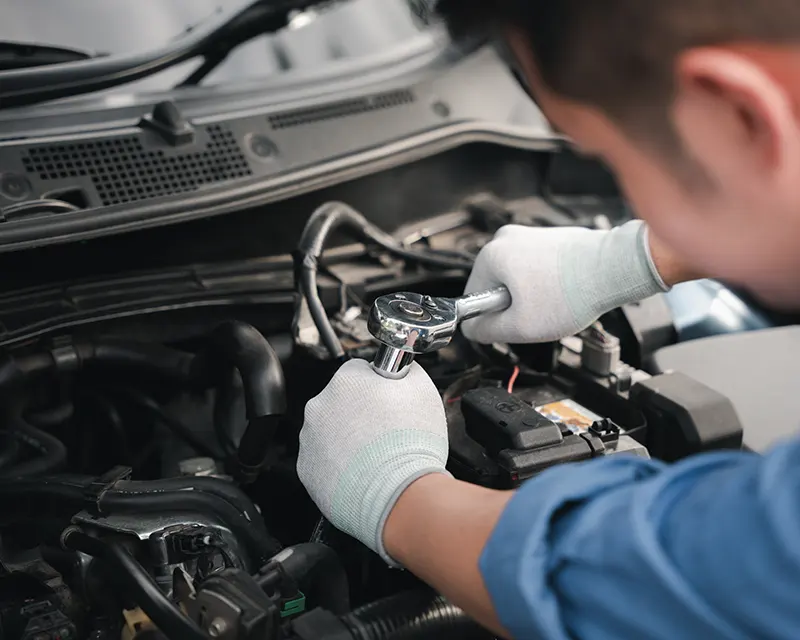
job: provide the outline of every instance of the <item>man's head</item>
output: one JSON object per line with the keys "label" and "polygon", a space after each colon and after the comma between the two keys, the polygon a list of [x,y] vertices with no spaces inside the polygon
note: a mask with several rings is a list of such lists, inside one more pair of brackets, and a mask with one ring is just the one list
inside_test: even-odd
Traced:
{"label": "man's head", "polygon": [[456,34],[485,30],[506,40],[539,104],[551,121],[587,152],[603,159],[616,173],[637,213],[649,222],[656,235],[700,271],[745,285],[774,303],[800,303],[800,2],[796,0],[495,0],[440,0],[438,9]]}

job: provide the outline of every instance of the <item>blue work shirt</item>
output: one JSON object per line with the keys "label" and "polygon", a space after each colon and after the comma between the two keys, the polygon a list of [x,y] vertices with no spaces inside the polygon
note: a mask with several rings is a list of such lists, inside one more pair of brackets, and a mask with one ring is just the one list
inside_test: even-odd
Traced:
{"label": "blue work shirt", "polygon": [[671,465],[634,457],[614,456],[581,464],[556,467],[527,482],[509,503],[481,556],[480,568],[500,621],[514,638],[599,640],[686,639],[800,639],[800,440],[792,440],[764,456],[737,452],[705,454]]}

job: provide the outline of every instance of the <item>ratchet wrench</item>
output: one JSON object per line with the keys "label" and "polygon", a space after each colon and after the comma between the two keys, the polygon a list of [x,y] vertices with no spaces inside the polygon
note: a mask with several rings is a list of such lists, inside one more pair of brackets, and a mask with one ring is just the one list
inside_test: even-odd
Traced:
{"label": "ratchet wrench", "polygon": [[448,345],[461,322],[484,314],[502,312],[511,306],[511,294],[505,286],[486,291],[471,294],[458,298],[433,297],[414,293],[395,293],[378,298],[373,304],[368,321],[369,332],[380,344],[373,363],[375,371],[385,377],[395,379],[404,377],[415,356],[436,351]]}

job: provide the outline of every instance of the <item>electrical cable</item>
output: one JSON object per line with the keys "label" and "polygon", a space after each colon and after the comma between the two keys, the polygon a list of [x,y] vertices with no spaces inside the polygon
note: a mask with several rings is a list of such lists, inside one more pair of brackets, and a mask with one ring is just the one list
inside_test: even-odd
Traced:
{"label": "electrical cable", "polygon": [[628,436],[632,437],[646,430],[647,425],[641,425],[629,430],[621,432],[621,435]]}
{"label": "electrical cable", "polygon": [[49,198],[41,198],[43,199],[29,200],[9,205],[0,210],[0,220],[6,220],[18,216],[28,216],[45,213],[67,213],[79,211],[79,207],[73,204],[60,200]]}
{"label": "electrical cable", "polygon": [[471,270],[473,262],[467,258],[444,255],[431,251],[425,252],[408,249],[402,246],[399,241],[370,222],[360,213],[348,205],[337,202],[330,202],[319,207],[312,215],[306,225],[300,240],[296,257],[298,287],[306,302],[323,344],[333,358],[344,359],[345,351],[328,317],[318,291],[317,278],[319,264],[326,242],[333,231],[345,228],[357,239],[367,244],[373,244],[400,258],[430,267],[448,269]]}
{"label": "electrical cable", "polygon": [[350,611],[348,578],[337,553],[330,547],[321,543],[309,542],[286,548],[271,560],[259,573],[256,579],[260,586],[268,592],[276,587],[284,576],[289,577],[314,604],[338,615],[343,615]]}
{"label": "electrical cable", "polygon": [[484,368],[480,365],[476,365],[465,371],[463,375],[446,389],[442,396],[443,402],[447,412],[450,406],[455,404],[462,399],[462,394],[479,384]]}
{"label": "electrical cable", "polygon": [[520,374],[520,366],[515,366],[508,382],[507,389],[508,394],[512,394],[514,389],[515,384]]}
{"label": "electrical cable", "polygon": [[471,270],[474,261],[464,257],[458,257],[433,251],[415,251],[402,246],[398,240],[369,221],[359,212],[348,205],[338,202],[332,202],[321,205],[311,216],[303,232],[299,245],[299,251],[304,255],[309,254],[318,260],[321,255],[330,233],[341,228],[348,228],[355,237],[362,242],[375,244],[396,256],[428,266],[449,269]]}
{"label": "electrical cable", "polygon": [[194,73],[188,82],[197,82],[240,45],[268,32],[274,32],[285,26],[290,12],[307,8],[320,0],[254,0],[242,8],[239,3],[223,2],[213,18],[186,30],[181,37],[171,39],[168,43],[145,51],[96,58],[64,64],[45,65],[0,72],[0,107],[5,108],[27,106],[51,100],[81,95],[129,83],[154,74],[199,56],[207,58],[200,74]]}
{"label": "electrical cable", "polygon": [[85,553],[99,560],[110,574],[122,585],[134,601],[166,637],[184,640],[208,640],[209,636],[169,600],[154,580],[126,549],[120,546],[108,544],[84,533],[75,526],[66,530],[62,536],[62,543],[65,548]]}

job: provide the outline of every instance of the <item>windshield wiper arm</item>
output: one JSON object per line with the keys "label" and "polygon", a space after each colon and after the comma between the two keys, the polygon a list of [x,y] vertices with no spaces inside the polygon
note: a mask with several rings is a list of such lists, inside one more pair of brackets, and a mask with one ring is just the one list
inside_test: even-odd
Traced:
{"label": "windshield wiper arm", "polygon": [[320,0],[257,0],[243,9],[233,10],[225,8],[218,10],[219,17],[195,28],[168,45],[142,53],[72,61],[59,64],[4,71],[0,72],[0,108],[28,106],[46,101],[80,95],[121,85],[143,78],[198,56],[212,57],[216,60],[223,58],[233,49],[259,35],[278,30],[286,25],[288,16],[291,11],[304,9],[316,4],[320,4]]}
{"label": "windshield wiper arm", "polygon": [[33,67],[92,59],[102,55],[89,51],[73,48],[24,42],[0,41],[0,71]]}

